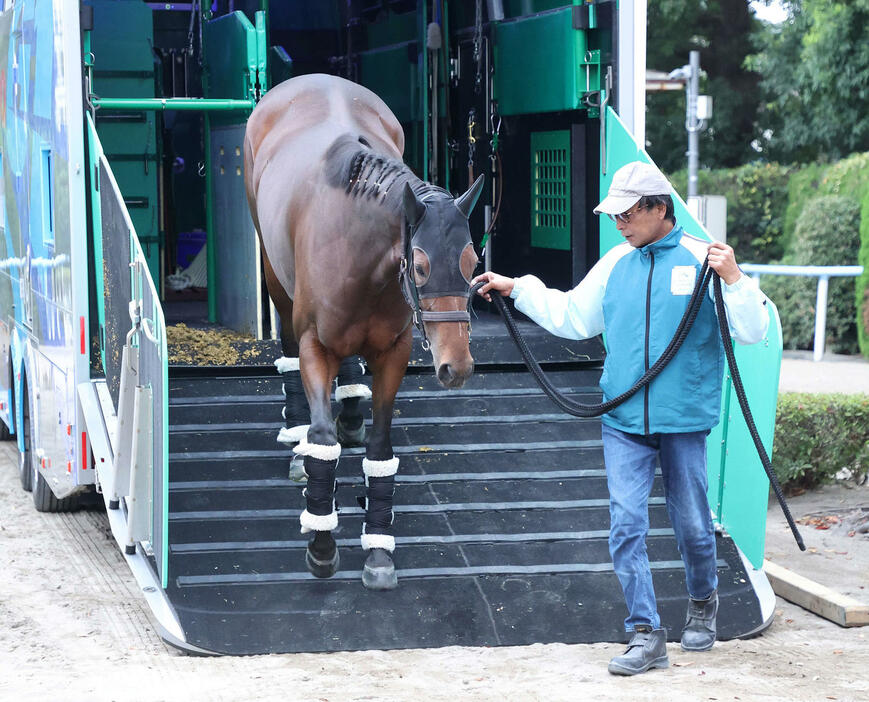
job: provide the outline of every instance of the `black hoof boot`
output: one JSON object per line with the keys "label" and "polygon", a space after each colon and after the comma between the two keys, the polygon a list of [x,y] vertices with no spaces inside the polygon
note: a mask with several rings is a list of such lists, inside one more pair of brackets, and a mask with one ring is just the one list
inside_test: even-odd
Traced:
{"label": "black hoof boot", "polygon": [[319,578],[329,578],[337,572],[340,560],[337,546],[330,532],[326,531],[318,531],[308,545],[306,552],[306,566],[311,574]]}
{"label": "black hoof boot", "polygon": [[357,427],[352,428],[345,424],[339,416],[336,420],[335,424],[338,443],[345,447],[354,446],[364,446],[366,435],[366,428],[363,420],[360,416],[360,422]]}
{"label": "black hoof boot", "polygon": [[397,577],[395,569],[390,553],[384,549],[378,548],[372,548],[364,565],[362,578],[363,584],[366,588],[374,590],[390,590],[397,588]]}
{"label": "black hoof boot", "polygon": [[289,479],[295,482],[306,483],[308,477],[304,467],[304,456],[300,454],[294,454],[292,458],[289,470]]}

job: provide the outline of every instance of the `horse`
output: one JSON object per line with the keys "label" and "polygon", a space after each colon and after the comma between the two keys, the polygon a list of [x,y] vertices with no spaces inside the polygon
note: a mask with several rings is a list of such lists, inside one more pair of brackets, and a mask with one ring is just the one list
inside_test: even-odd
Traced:
{"label": "horse", "polygon": [[424,349],[431,351],[437,378],[445,388],[460,388],[474,371],[470,347],[469,288],[478,259],[471,241],[468,219],[483,186],[482,175],[459,197],[420,179],[403,163],[404,137],[401,125],[380,97],[362,86],[335,76],[312,74],[292,78],[269,90],[249,115],[244,142],[244,179],[250,211],[261,245],[265,283],[280,320],[284,379],[300,376],[310,413],[310,424],[293,452],[302,458],[307,479],[305,510],[300,514],[301,533],[314,533],[306,548],[306,567],[315,577],[330,577],[338,570],[339,554],[332,532],[339,522],[334,500],[336,468],[341,449],[339,437],[363,424],[356,392],[342,397],[337,423],[332,418],[331,387],[345,360],[361,355],[372,372],[372,423],[363,462],[366,490],[362,546],[367,553],[361,580],[368,589],[385,590],[397,587],[392,533],[394,481],[398,468],[390,437],[394,400],[410,359],[413,325],[420,331]]}

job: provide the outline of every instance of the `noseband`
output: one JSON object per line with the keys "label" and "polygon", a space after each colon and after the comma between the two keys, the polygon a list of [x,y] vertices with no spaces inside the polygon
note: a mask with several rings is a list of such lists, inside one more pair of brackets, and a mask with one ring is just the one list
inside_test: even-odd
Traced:
{"label": "noseband", "polygon": [[[403,217],[403,243],[399,271],[399,280],[401,291],[412,312],[413,324],[421,334],[423,350],[428,351],[431,346],[424,327],[424,322],[465,322],[470,326],[470,307],[472,303],[469,292],[471,286],[465,285],[463,290],[452,292],[441,292],[436,289],[443,286],[447,289],[456,282],[455,277],[450,271],[441,271],[439,275],[435,275],[435,270],[423,285],[417,286],[412,272],[413,252],[413,239],[416,228],[409,223],[406,217]],[[442,311],[430,311],[422,310],[419,300],[429,297],[448,296],[465,297],[468,301],[466,310]],[[444,285],[434,284],[433,289],[438,292],[426,292],[426,288],[436,281]],[[462,282],[464,280],[457,262],[457,269]],[[433,269],[436,262],[429,257]],[[421,250],[425,251],[424,247],[418,246]]]}

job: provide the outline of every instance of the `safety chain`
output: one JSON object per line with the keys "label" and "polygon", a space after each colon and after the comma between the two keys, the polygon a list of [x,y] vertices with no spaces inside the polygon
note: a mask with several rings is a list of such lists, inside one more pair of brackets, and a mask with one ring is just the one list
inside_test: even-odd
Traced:
{"label": "safety chain", "polygon": [[476,127],[476,111],[473,107],[469,110],[467,126],[468,134],[468,160],[467,164],[470,181],[473,182],[473,174],[474,158],[476,146],[476,138],[474,134]]}
{"label": "safety chain", "polygon": [[499,146],[499,133],[501,128],[502,120],[498,110],[497,101],[491,101],[490,116],[490,131],[491,135],[490,146],[490,159],[494,165],[496,159]]}
{"label": "safety chain", "polygon": [[476,71],[474,92],[479,95],[481,91],[482,81],[482,0],[476,0],[475,17],[475,29],[473,43],[473,58],[476,64]]}

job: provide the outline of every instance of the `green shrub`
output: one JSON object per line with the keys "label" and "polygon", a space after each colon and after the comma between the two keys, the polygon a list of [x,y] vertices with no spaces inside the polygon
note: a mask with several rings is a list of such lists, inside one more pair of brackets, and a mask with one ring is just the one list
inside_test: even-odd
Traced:
{"label": "green shrub", "polygon": [[843,469],[849,470],[856,481],[864,478],[869,470],[869,395],[784,393],[779,396],[772,463],[775,474],[782,485],[810,487],[830,481]]}
{"label": "green shrub", "polygon": [[821,195],[838,195],[852,198],[861,203],[869,193],[869,152],[855,154],[831,164],[811,163],[793,171],[788,186],[788,200],[783,231],[783,245],[786,252],[792,238],[797,220],[808,202]]}
{"label": "green shrub", "polygon": [[[703,194],[724,195],[727,199],[727,243],[734,247],[737,260],[755,263],[767,263],[780,259],[785,250],[782,235],[788,196],[788,185],[791,168],[777,164],[761,163],[751,163],[737,168],[698,172],[698,191]],[[681,170],[669,177],[676,191],[685,196],[687,192],[687,171]]]}
{"label": "green shrub", "polygon": [[788,250],[792,241],[797,219],[802,212],[806,203],[822,194],[830,194],[820,192],[821,183],[829,164],[809,163],[793,171],[789,180],[787,205],[784,218],[782,247],[784,252]]}
{"label": "green shrub", "polygon": [[[858,204],[848,197],[826,196],[810,200],[797,222],[791,249],[781,262],[793,265],[855,265],[858,255],[860,214]],[[817,279],[812,277],[765,276],[762,282],[763,290],[777,306],[781,318],[784,347],[790,349],[808,349],[813,347]],[[855,283],[853,278],[832,278],[829,283],[827,307],[825,349],[837,353],[854,354],[857,350],[857,333],[855,295]]]}
{"label": "green shrub", "polygon": [[857,312],[858,345],[863,356],[869,358],[869,194],[865,194],[863,200],[860,229],[860,248],[858,258],[858,263],[863,266],[863,272],[855,282],[855,300]]}

